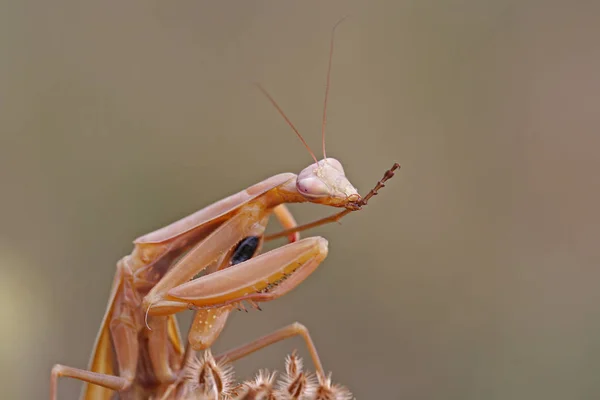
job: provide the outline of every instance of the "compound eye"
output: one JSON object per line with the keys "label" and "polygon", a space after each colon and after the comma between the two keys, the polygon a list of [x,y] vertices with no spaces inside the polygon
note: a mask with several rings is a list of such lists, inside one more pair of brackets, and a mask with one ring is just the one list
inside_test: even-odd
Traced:
{"label": "compound eye", "polygon": [[297,180],[297,188],[300,193],[304,196],[310,198],[316,198],[325,197],[329,195],[330,191],[329,187],[320,179],[316,177],[310,177]]}
{"label": "compound eye", "polygon": [[329,159],[326,159],[327,164],[339,172],[340,172],[343,174],[344,174],[344,170],[340,162],[336,159],[332,158],[327,158]]}

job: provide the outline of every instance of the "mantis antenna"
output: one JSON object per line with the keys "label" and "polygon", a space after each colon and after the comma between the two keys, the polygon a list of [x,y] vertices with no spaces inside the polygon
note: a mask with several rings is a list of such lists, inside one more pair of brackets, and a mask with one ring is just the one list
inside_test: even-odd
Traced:
{"label": "mantis antenna", "polygon": [[259,83],[254,83],[258,88],[267,98],[273,105],[288,124],[294,131],[307,149],[310,154],[314,160],[317,165],[318,161],[315,155],[297,129],[283,111],[277,103],[272,97]]}
{"label": "mantis antenna", "polygon": [[332,66],[332,60],[334,48],[334,41],[335,31],[339,24],[345,20],[347,16],[344,16],[336,23],[332,29],[330,43],[330,50],[329,55],[328,68],[326,80],[326,85],[324,103],[323,111],[322,128],[322,142],[323,158],[326,159],[325,138],[325,134],[327,119],[327,108],[328,98],[330,86],[330,78]]}

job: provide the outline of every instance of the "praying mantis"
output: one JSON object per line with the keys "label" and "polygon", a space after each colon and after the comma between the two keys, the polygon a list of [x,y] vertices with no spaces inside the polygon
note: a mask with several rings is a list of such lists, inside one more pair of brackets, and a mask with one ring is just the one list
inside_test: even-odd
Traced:
{"label": "praying mantis", "polygon": [[[284,173],[273,176],[212,204],[178,221],[136,239],[132,253],[117,262],[117,269],[107,307],[93,350],[88,370],[59,365],[54,366],[51,373],[50,398],[56,400],[58,377],[74,378],[85,382],[81,398],[85,400],[110,399],[116,390],[122,398],[177,399],[177,388],[192,350],[209,349],[221,333],[232,309],[245,309],[244,303],[260,310],[258,303],[277,299],[298,286],[322,263],[328,252],[328,240],[319,236],[300,239],[299,233],[307,229],[339,220],[350,212],[361,210],[400,166],[395,164],[366,196],[362,197],[346,177],[341,162],[325,155],[325,132],[334,35],[336,25],[332,30],[322,125],[323,159],[319,161],[301,135],[276,102],[262,86],[257,86],[278,111],[309,151],[314,162],[298,174]],[[234,361],[273,343],[298,334],[304,339],[318,374],[325,376],[318,354],[307,330],[303,325],[295,323],[217,357]],[[341,208],[341,212],[305,225],[299,225],[285,204],[306,202]],[[188,336],[188,347],[182,344],[175,314],[188,309],[196,311]],[[286,236],[289,244],[259,255],[263,242]],[[283,227],[284,231],[271,235],[264,235],[270,216],[275,216]]]}

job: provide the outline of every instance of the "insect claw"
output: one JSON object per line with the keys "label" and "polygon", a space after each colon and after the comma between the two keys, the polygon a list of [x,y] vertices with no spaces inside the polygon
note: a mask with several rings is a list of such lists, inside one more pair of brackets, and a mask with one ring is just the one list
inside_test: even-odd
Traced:
{"label": "insect claw", "polygon": [[241,301],[238,305],[238,309],[239,311],[243,311],[248,312],[248,310],[247,310],[242,302]]}
{"label": "insect claw", "polygon": [[152,305],[152,302],[148,307],[147,311],[146,309],[145,317],[144,321],[146,326],[149,331],[152,331],[148,323],[148,314]]}
{"label": "insect claw", "polygon": [[[247,300],[247,301],[251,306],[259,311],[262,311],[261,307],[254,301],[252,300]],[[286,275],[285,273],[284,275]]]}

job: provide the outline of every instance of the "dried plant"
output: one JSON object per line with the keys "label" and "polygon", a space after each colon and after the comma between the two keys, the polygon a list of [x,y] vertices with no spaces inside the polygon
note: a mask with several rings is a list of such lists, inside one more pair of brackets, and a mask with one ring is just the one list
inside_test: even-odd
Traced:
{"label": "dried plant", "polygon": [[332,383],[331,374],[327,377],[303,371],[303,361],[295,351],[285,359],[285,372],[277,379],[277,372],[270,372],[264,369],[259,370],[255,378],[235,384],[233,369],[230,364],[215,361],[210,351],[205,351],[201,357],[192,357],[187,368],[178,398],[185,400],[352,400],[353,396],[349,390],[343,386]]}
{"label": "dried plant", "polygon": [[286,358],[285,372],[278,382],[276,393],[278,399],[287,400],[306,400],[313,399],[317,388],[317,381],[315,375],[303,372],[303,364],[302,359],[298,357],[295,351]]}
{"label": "dried plant", "polygon": [[191,357],[185,369],[184,379],[179,398],[180,397],[187,400],[211,400],[228,399],[232,397],[234,386],[234,374],[233,367],[229,364],[221,362],[217,363],[209,350],[206,350],[200,358],[196,356]]}

